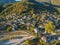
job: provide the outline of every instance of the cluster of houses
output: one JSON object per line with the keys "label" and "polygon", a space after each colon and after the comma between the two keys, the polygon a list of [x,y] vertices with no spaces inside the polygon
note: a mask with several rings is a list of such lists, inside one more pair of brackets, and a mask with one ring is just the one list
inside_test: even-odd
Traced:
{"label": "cluster of houses", "polygon": [[[50,21],[53,21],[56,27],[56,29],[60,29],[59,25],[60,26],[60,16],[55,16],[56,15],[50,14],[50,15],[47,14],[47,15],[44,12],[43,14],[37,14],[36,16],[35,14],[30,15],[30,14],[25,14],[25,15],[17,15],[17,14],[8,15],[3,18],[0,18],[0,31],[4,30],[5,28],[7,28],[7,27],[12,26],[12,29],[14,31],[18,30],[18,27],[20,29],[20,27],[22,27],[22,29],[24,28],[24,30],[26,30],[26,28],[25,27],[28,27],[31,26],[31,27],[35,27],[35,29],[34,29],[37,34],[36,30],[39,29],[39,30],[46,30],[44,29],[44,24]],[[48,36],[45,35],[45,36],[42,36],[42,38],[41,39],[44,40],[44,37],[46,42],[46,37],[49,43],[49,40],[54,40],[57,39],[58,36],[55,36],[53,35],[53,36],[49,35]],[[44,33],[44,31],[41,32]],[[36,29],[36,28],[38,28]],[[54,39],[53,39],[54,38]]]}

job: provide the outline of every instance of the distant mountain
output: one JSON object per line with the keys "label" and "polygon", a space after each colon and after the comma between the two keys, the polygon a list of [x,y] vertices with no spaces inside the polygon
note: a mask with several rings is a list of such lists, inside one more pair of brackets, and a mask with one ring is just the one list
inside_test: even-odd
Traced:
{"label": "distant mountain", "polygon": [[0,0],[0,4],[11,3],[16,2],[16,0]]}

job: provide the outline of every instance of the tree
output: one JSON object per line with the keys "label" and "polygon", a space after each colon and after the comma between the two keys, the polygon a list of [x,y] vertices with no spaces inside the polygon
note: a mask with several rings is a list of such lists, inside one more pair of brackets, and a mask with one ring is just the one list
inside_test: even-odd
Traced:
{"label": "tree", "polygon": [[48,43],[43,41],[43,40],[40,39],[39,42],[40,45],[50,45]]}
{"label": "tree", "polygon": [[31,9],[29,12],[29,14],[34,14],[34,9]]}
{"label": "tree", "polygon": [[43,16],[42,14],[41,21],[45,21],[47,15],[45,13]]}
{"label": "tree", "polygon": [[53,22],[51,21],[49,22],[46,24],[45,23],[45,28],[46,32],[51,33],[55,32],[55,26]]}
{"label": "tree", "polygon": [[31,44],[30,40],[27,39],[25,43],[27,45],[31,45]]}
{"label": "tree", "polygon": [[8,31],[6,32],[12,31],[12,26],[9,26],[6,31]]}
{"label": "tree", "polygon": [[1,15],[10,15],[15,14],[19,15],[24,12],[27,12],[25,11],[29,8],[28,7],[27,5],[23,5],[26,3],[14,3],[16,4],[11,4],[13,5],[9,6],[1,12]]}
{"label": "tree", "polygon": [[55,40],[57,41],[53,41],[52,44],[53,45],[60,45],[60,40]]}

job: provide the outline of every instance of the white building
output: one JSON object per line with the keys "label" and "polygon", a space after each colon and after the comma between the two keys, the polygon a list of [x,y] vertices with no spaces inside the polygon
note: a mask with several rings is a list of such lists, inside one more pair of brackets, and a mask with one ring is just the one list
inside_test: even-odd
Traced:
{"label": "white building", "polygon": [[37,28],[35,28],[34,31],[36,33],[38,33]]}

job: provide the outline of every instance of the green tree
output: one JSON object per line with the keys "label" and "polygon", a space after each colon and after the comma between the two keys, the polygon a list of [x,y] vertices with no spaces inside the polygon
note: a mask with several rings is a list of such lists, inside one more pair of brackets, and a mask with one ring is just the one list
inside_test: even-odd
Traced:
{"label": "green tree", "polygon": [[49,45],[49,44],[40,39],[39,42],[40,45]]}
{"label": "green tree", "polygon": [[53,45],[60,45],[60,40],[55,40],[57,41],[53,41],[52,44]]}
{"label": "green tree", "polygon": [[49,22],[46,24],[45,23],[45,28],[46,32],[51,33],[55,32],[55,26],[53,22],[51,21]]}
{"label": "green tree", "polygon": [[9,26],[6,31],[8,32],[12,30],[12,26]]}
{"label": "green tree", "polygon": [[25,45],[31,45],[31,44],[30,40],[27,39],[25,43]]}

